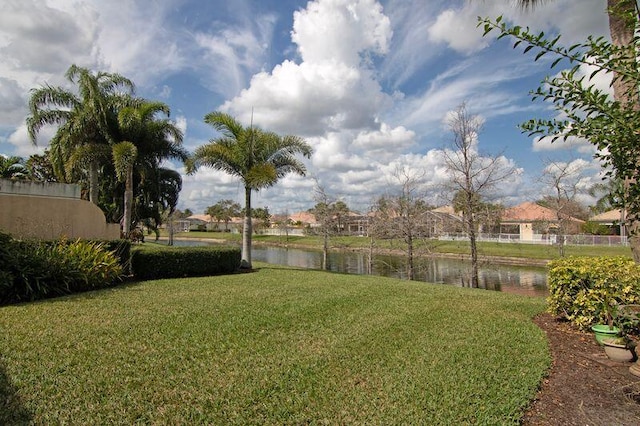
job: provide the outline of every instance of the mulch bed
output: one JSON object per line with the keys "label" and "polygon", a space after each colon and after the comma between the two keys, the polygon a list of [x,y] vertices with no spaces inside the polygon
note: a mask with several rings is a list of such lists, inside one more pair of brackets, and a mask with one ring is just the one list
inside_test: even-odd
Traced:
{"label": "mulch bed", "polygon": [[606,356],[603,349],[596,343],[592,334],[581,332],[572,327],[569,323],[561,321],[548,314],[541,314],[534,319],[535,323],[546,332],[553,357],[552,367],[539,392],[523,419],[523,425],[640,425],[640,378],[629,372],[630,363],[621,363],[610,361]]}

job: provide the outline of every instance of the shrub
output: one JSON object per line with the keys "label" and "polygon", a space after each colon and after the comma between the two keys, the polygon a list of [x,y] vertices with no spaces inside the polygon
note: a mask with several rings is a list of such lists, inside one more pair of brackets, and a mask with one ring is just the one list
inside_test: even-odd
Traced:
{"label": "shrub", "polygon": [[549,293],[548,302],[548,309],[551,314],[563,316],[581,329],[586,329],[597,323],[607,323],[608,315],[616,313],[609,311],[617,306],[627,304],[636,304],[640,302],[640,266],[634,263],[631,259],[624,257],[570,257],[555,260],[549,263],[548,282]]}
{"label": "shrub", "polygon": [[132,267],[134,278],[142,280],[215,275],[234,272],[239,268],[241,258],[240,249],[231,247],[169,247],[156,245],[150,246],[136,247],[132,252]]}
{"label": "shrub", "polygon": [[9,303],[33,300],[100,288],[111,285],[121,278],[123,270],[118,258],[110,251],[106,250],[102,243],[77,240],[72,242],[62,240],[57,242],[17,241],[3,234],[0,267],[0,275],[3,279],[0,283],[0,303]]}

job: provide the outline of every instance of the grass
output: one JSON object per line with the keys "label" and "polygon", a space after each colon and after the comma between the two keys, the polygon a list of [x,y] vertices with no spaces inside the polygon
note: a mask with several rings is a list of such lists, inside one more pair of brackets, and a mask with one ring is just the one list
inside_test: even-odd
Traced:
{"label": "grass", "polygon": [[153,281],[63,298],[0,308],[0,425],[22,421],[49,424],[517,424],[549,366],[550,358],[544,333],[531,322],[531,317],[545,308],[543,299],[376,277],[335,274],[317,271],[297,270],[258,264],[259,272],[203,278]]}
{"label": "grass", "polygon": [[[499,256],[516,257],[532,259],[545,259],[549,260],[559,258],[559,252],[557,247],[553,245],[544,245],[517,243],[478,242],[479,254],[487,256]],[[618,246],[581,246],[571,245],[565,247],[565,256],[632,256],[630,247]],[[287,244],[318,249],[322,248],[322,238],[317,236],[285,236],[253,235],[253,241],[258,243],[273,244]],[[428,240],[428,241],[416,241],[417,249],[423,248],[435,253],[470,254],[468,241],[446,241]],[[331,247],[337,249],[368,249],[370,243],[369,238],[353,236],[337,236],[330,239]],[[221,239],[231,242],[241,243],[241,234],[191,231],[193,232],[175,234],[179,238],[198,238]],[[403,243],[399,240],[377,240],[376,249],[403,249]]]}

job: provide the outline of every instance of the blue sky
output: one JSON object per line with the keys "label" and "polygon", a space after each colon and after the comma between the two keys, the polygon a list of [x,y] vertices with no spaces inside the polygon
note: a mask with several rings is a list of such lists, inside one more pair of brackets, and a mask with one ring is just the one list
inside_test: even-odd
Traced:
{"label": "blue sky", "polygon": [[[185,131],[184,146],[191,151],[217,135],[202,119],[206,113],[218,110],[226,111],[248,125],[253,111],[253,124],[279,133],[303,136],[314,149],[306,177],[288,176],[276,186],[254,194],[254,206],[267,206],[272,213],[301,211],[314,205],[314,187],[319,183],[331,197],[343,200],[353,209],[365,210],[377,196],[394,191],[396,170],[402,169],[421,178],[425,198],[432,203],[445,204],[448,194],[440,189],[447,180],[441,151],[451,146],[452,135],[445,124],[446,114],[465,101],[470,112],[485,121],[477,141],[479,154],[504,156],[502,163],[518,171],[492,192],[493,200],[509,205],[539,198],[547,191],[539,180],[546,163],[553,161],[573,162],[580,168],[582,188],[599,180],[600,168],[592,159],[594,151],[586,141],[550,144],[547,139],[535,140],[521,133],[516,125],[530,118],[553,116],[548,104],[532,103],[528,94],[549,73],[549,61],[533,62],[533,58],[511,48],[511,42],[483,36],[476,26],[478,16],[498,17],[550,34],[560,32],[566,45],[586,39],[587,35],[608,35],[605,0],[549,0],[533,11],[520,11],[511,0],[440,1],[436,0],[207,0],[108,0],[4,0],[0,20],[0,154],[25,156],[43,151],[55,129],[44,129],[34,148],[24,130],[29,90],[44,84],[65,85],[64,74],[71,63],[97,70],[119,73],[135,81],[138,95],[167,103],[177,124]],[[223,198],[242,202],[243,190],[237,179],[219,172],[202,168],[196,175],[185,176],[179,206],[200,213]],[[181,164],[168,164],[183,173]]]}

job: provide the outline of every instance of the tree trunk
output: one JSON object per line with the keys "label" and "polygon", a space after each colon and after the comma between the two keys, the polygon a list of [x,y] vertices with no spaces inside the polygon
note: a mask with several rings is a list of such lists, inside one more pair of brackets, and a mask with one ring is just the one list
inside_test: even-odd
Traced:
{"label": "tree trunk", "polygon": [[415,275],[414,274],[414,268],[413,239],[411,233],[407,238],[407,259],[408,263],[407,268],[407,277],[410,281],[414,280]]}
{"label": "tree trunk", "polygon": [[478,288],[479,286],[478,258],[477,239],[475,227],[475,222],[473,219],[468,222],[469,229],[468,236],[469,234],[470,245],[472,270],[471,281],[471,288]]}
{"label": "tree trunk", "polygon": [[98,205],[98,195],[99,191],[98,176],[98,165],[97,161],[91,161],[89,165],[89,200],[96,205]]}
{"label": "tree trunk", "polygon": [[243,269],[252,269],[251,253],[252,233],[251,208],[251,188],[245,187],[245,213],[243,226],[242,247],[242,258],[240,267]]}
{"label": "tree trunk", "polygon": [[123,230],[122,230],[124,238],[129,238],[130,233],[131,229],[131,223],[133,203],[133,166],[130,164],[127,168],[127,174],[125,182],[124,207]]}
{"label": "tree trunk", "polygon": [[323,252],[322,265],[322,269],[327,270],[328,270],[329,266],[328,265],[328,253],[329,231],[327,227],[326,226],[323,235]]}
{"label": "tree trunk", "polygon": [[[607,0],[610,32],[612,43],[617,46],[625,46],[632,44],[634,33],[634,24],[633,20],[629,19],[632,15],[638,18],[636,7],[636,2],[633,0]],[[622,104],[631,104],[633,109],[638,109],[640,106],[636,88],[634,86],[635,82],[614,79],[613,85],[614,95],[615,99]],[[635,263],[640,263],[640,216],[632,211],[627,211],[627,226],[629,242]],[[635,180],[627,179],[625,182],[625,192],[628,196],[630,185],[635,184]]]}

